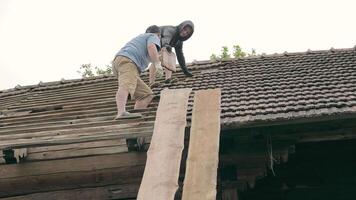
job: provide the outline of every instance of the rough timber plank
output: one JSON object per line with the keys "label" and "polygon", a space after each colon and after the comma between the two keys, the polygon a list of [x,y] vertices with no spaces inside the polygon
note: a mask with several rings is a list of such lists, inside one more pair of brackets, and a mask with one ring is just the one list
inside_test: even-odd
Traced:
{"label": "rough timber plank", "polygon": [[82,143],[78,143],[65,145],[59,145],[40,147],[28,148],[28,154],[31,154],[43,152],[57,151],[64,150],[75,150],[93,148],[103,147],[116,146],[121,146],[125,145],[126,147],[126,141],[125,139],[121,139],[119,140],[103,140],[91,142]]}
{"label": "rough timber plank", "polygon": [[153,129],[152,125],[147,127],[139,128],[135,128],[133,124],[127,126],[121,125],[124,129],[118,128],[121,126],[100,127],[66,130],[52,131],[38,132],[33,134],[32,136],[30,132],[28,135],[24,134],[19,138],[15,138],[20,135],[9,136],[10,140],[7,140],[4,136],[3,140],[5,141],[0,141],[0,149],[16,148],[29,147],[40,146],[64,144],[68,144],[80,142],[87,142],[100,140],[111,139],[134,138],[140,136],[147,136],[152,134]]}
{"label": "rough timber plank", "polygon": [[42,152],[30,154],[26,157],[26,161],[32,161],[47,160],[54,159],[69,158],[80,157],[98,155],[112,154],[119,153],[128,152],[128,149],[126,145],[124,146],[120,146],[100,147],[93,148],[77,149],[72,149],[56,151]]}
{"label": "rough timber plank", "polygon": [[140,187],[137,199],[140,200],[173,200],[178,187],[178,181],[182,151],[184,147],[184,132],[186,124],[186,119],[188,100],[191,89],[178,89],[174,90],[163,90],[157,112],[153,135],[151,141],[150,147],[147,153],[147,160],[144,175]]}
{"label": "rough timber plank", "polygon": [[74,200],[82,199],[89,200],[97,200],[104,199],[108,200],[113,199],[119,200],[126,199],[132,199],[136,198],[139,186],[139,182],[135,183],[126,184],[118,185],[113,185],[101,187],[87,188],[76,189],[47,192],[43,192],[37,193],[6,198],[2,198],[2,200],[24,200],[28,199],[33,200]]}
{"label": "rough timber plank", "polygon": [[220,126],[220,115],[221,93],[220,89],[215,89],[211,90],[202,90],[195,93],[192,117],[192,122],[190,134],[190,138],[185,179],[183,189],[183,193],[182,200],[194,200],[198,199],[211,200],[216,200],[216,188],[217,176],[218,160],[219,148]]}
{"label": "rough timber plank", "polygon": [[146,156],[144,153],[121,153],[118,154],[95,156],[71,159],[67,159],[35,162],[28,162],[11,165],[1,165],[0,170],[0,197],[8,197],[16,195],[22,195],[39,192],[43,192],[67,189],[104,186],[114,184],[122,184],[129,183],[133,181],[139,181],[143,173]]}

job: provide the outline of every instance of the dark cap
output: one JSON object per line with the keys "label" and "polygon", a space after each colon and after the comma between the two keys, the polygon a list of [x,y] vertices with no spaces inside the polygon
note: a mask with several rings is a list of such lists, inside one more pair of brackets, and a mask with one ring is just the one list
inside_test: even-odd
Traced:
{"label": "dark cap", "polygon": [[156,25],[152,25],[150,26],[146,29],[146,33],[160,33],[160,28]]}

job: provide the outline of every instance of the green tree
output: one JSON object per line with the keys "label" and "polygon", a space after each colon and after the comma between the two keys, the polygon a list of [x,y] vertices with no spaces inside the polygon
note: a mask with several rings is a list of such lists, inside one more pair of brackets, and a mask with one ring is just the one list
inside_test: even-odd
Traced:
{"label": "green tree", "polygon": [[[251,53],[247,53],[244,51],[242,49],[239,45],[234,45],[233,48],[233,57],[236,58],[250,56],[254,56],[259,55],[255,52],[257,51],[254,49],[251,50]],[[230,58],[229,50],[227,46],[223,46],[221,52],[220,56],[215,55],[217,54],[213,54],[210,56],[210,60],[214,61],[219,60],[226,60]]]}
{"label": "green tree", "polygon": [[112,71],[112,67],[111,65],[107,65],[106,64],[105,69],[101,69],[97,67],[95,67],[96,71],[96,74],[99,75],[109,75],[113,73]]}
{"label": "green tree", "polygon": [[94,67],[89,63],[87,64],[83,64],[80,66],[80,70],[76,71],[84,78],[85,77],[92,77],[102,75],[109,75],[113,73],[112,70],[112,66],[110,65],[106,65],[104,69],[102,69],[96,66]]}
{"label": "green tree", "polygon": [[245,57],[246,55],[246,53],[242,51],[242,49],[239,45],[235,45],[233,46],[234,50],[233,54],[235,58],[241,57]]}
{"label": "green tree", "polygon": [[215,61],[219,59],[218,55],[217,57],[216,54],[212,54],[210,57],[210,61],[211,60]]}
{"label": "green tree", "polygon": [[230,58],[229,50],[227,46],[223,46],[221,52],[220,58],[223,60],[226,60]]}
{"label": "green tree", "polygon": [[91,64],[90,63],[88,64],[83,64],[80,66],[80,70],[77,71],[78,73],[82,75],[82,77],[93,77],[94,75]]}

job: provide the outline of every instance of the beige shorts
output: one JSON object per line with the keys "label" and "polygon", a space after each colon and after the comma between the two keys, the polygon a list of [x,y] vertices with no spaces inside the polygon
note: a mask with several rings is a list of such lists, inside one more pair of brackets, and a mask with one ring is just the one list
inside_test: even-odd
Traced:
{"label": "beige shorts", "polygon": [[140,100],[145,98],[148,96],[153,94],[152,90],[143,82],[139,76],[139,73],[136,65],[133,61],[126,57],[122,56],[116,56],[112,63],[113,69],[113,74],[118,78],[119,86],[120,87],[127,89],[130,94],[132,100]]}

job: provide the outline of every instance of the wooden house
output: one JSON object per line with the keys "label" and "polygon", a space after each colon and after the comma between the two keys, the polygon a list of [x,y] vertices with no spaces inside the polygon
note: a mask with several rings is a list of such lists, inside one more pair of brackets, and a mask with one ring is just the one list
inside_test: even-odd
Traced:
{"label": "wooden house", "polygon": [[[219,164],[217,182],[217,199],[230,200],[242,200],[269,199],[274,200],[315,199],[355,199],[356,193],[356,48],[266,55],[225,60],[192,62],[188,67],[193,73],[193,77],[186,77],[179,71],[172,75],[180,80],[176,83],[163,85],[153,89],[156,96],[148,109],[134,111],[142,113],[143,117],[138,119],[113,120],[116,113],[115,94],[117,87],[117,80],[112,76],[107,76],[43,83],[0,91],[0,197],[6,200],[33,199],[136,199],[146,162],[146,152],[150,145],[160,93],[163,88],[175,89],[191,87],[193,91],[217,88],[221,89],[221,121]],[[193,93],[189,101],[185,139],[187,147],[189,142]],[[182,187],[185,176],[185,163],[187,148],[183,152],[179,182]],[[128,103],[128,110],[133,109],[133,101]],[[181,186],[176,195],[176,199],[180,199]],[[147,74],[143,74],[143,80],[148,81]]]}

